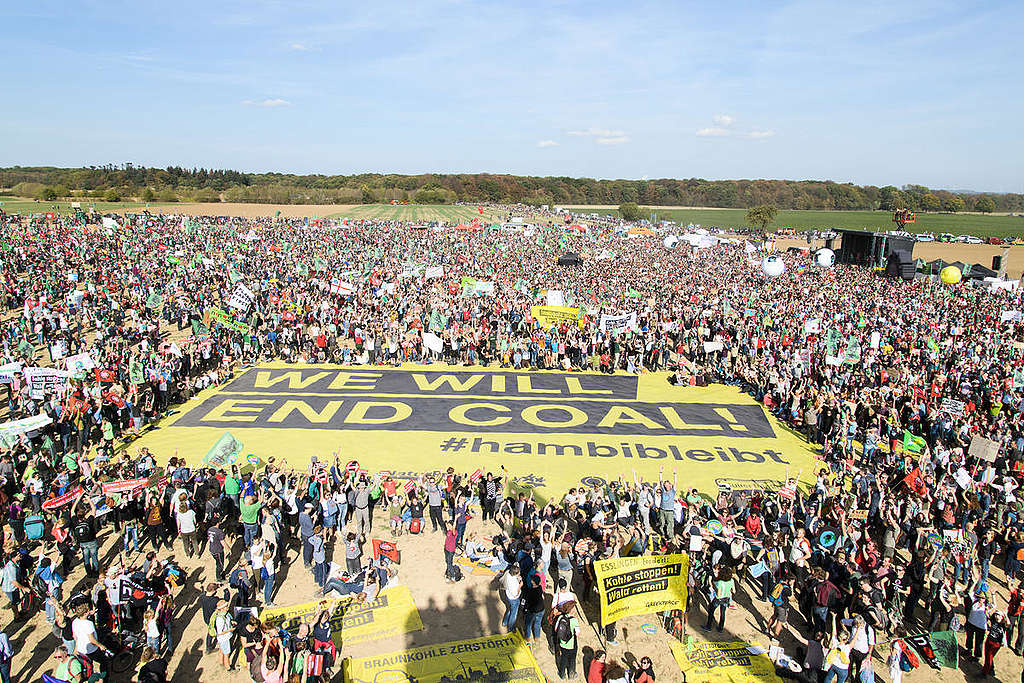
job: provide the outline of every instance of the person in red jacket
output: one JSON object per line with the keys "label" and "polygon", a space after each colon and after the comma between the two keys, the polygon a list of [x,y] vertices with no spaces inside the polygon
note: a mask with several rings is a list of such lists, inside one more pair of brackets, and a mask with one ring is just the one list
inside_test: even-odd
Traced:
{"label": "person in red jacket", "polygon": [[586,683],[604,683],[604,675],[606,667],[606,652],[602,650],[597,650],[594,655],[591,661],[587,672]]}

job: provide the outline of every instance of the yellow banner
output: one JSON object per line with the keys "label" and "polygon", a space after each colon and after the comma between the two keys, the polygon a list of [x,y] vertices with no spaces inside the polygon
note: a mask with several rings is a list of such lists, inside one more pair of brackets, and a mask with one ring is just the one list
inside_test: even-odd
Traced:
{"label": "yellow banner", "polygon": [[260,616],[264,624],[273,627],[282,626],[294,633],[300,623],[311,623],[319,611],[325,607],[330,610],[332,635],[336,646],[341,647],[424,629],[423,624],[408,587],[403,584],[383,590],[373,602],[358,603],[351,597],[326,599],[287,607],[277,607],[263,610]]}
{"label": "yellow banner", "polygon": [[776,674],[774,665],[760,647],[741,642],[720,642],[692,643],[689,647],[677,641],[672,641],[670,645],[674,657],[681,670],[686,674],[687,680],[714,683],[775,683],[781,681]]}
{"label": "yellow banner", "polygon": [[595,562],[594,567],[600,599],[601,624],[605,625],[626,617],[676,609],[686,610],[689,557],[685,554],[671,554],[667,555],[613,558]]}
{"label": "yellow banner", "polygon": [[577,322],[580,318],[580,309],[575,307],[555,306],[531,306],[531,315],[540,322],[542,326],[546,328],[566,322],[572,323]]}
{"label": "yellow banner", "polygon": [[570,487],[602,485],[634,470],[644,480],[657,482],[660,469],[669,481],[677,474],[679,485],[715,496],[719,484],[729,484],[733,490],[779,490],[787,474],[802,472],[806,482],[816,470],[813,450],[794,432],[784,427],[750,396],[731,386],[687,387],[669,385],[666,373],[528,372],[496,367],[474,368],[405,364],[400,368],[319,364],[301,366],[273,363],[238,372],[230,382],[204,391],[131,446],[147,446],[162,463],[177,452],[201,454],[189,463],[196,466],[211,444],[228,431],[261,461],[305,470],[313,456],[328,462],[337,450],[345,463],[353,459],[372,472],[386,469],[402,481],[451,467],[461,474],[481,469],[497,473],[503,464],[517,490],[533,489],[538,500],[560,499]]}
{"label": "yellow banner", "polygon": [[347,683],[371,683],[416,681],[416,683],[451,683],[457,681],[514,681],[518,683],[545,683],[545,679],[533,655],[518,632],[508,634],[446,643],[366,657],[345,659],[342,666],[343,680]]}

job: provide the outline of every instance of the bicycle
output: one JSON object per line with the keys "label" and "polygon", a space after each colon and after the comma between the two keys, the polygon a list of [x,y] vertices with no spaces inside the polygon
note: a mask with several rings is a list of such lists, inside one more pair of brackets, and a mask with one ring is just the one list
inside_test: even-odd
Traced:
{"label": "bicycle", "polygon": [[146,638],[141,634],[129,632],[121,634],[121,639],[120,646],[110,662],[110,670],[115,673],[120,674],[125,672],[132,668],[135,659],[147,643]]}

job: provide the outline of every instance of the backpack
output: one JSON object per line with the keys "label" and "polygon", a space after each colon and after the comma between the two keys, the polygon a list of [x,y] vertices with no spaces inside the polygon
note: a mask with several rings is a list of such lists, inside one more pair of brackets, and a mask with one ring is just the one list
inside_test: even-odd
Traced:
{"label": "backpack", "polygon": [[87,657],[79,655],[73,655],[69,662],[69,671],[71,662],[78,662],[82,668],[80,680],[85,681],[91,677],[93,673],[93,662]]}
{"label": "backpack", "polygon": [[213,615],[212,614],[208,626],[208,636],[212,637],[216,637],[218,634],[218,629],[216,623],[219,616],[224,616],[228,613],[221,611],[215,611]]}
{"label": "backpack", "polygon": [[571,625],[571,618],[563,613],[557,621],[555,628],[556,635],[560,643],[570,641],[573,635]]}
{"label": "backpack", "polygon": [[450,573],[450,578],[454,581],[461,581],[463,578],[462,568],[458,565],[453,565],[452,569]]}
{"label": "backpack", "polygon": [[782,598],[783,588],[786,585],[782,582],[778,582],[769,594],[769,599],[774,606],[781,607],[787,602]]}
{"label": "backpack", "polygon": [[246,580],[248,576],[247,572],[242,568],[236,568],[231,574],[229,580],[230,587],[239,588]]}
{"label": "backpack", "polygon": [[43,517],[39,515],[30,515],[24,519],[24,531],[27,539],[32,540],[38,540],[45,534],[45,523]]}

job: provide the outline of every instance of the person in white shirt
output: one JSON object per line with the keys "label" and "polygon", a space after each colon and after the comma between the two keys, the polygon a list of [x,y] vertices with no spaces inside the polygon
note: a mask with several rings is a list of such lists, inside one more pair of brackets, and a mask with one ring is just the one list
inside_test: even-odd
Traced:
{"label": "person in white shirt", "polygon": [[845,619],[841,621],[842,625],[850,629],[852,640],[852,648],[850,654],[850,678],[855,681],[859,680],[861,669],[865,660],[870,660],[875,646],[875,633],[871,625],[866,623],[863,615],[858,615],[853,619]]}
{"label": "person in white shirt", "polygon": [[506,628],[508,632],[514,630],[517,620],[523,582],[520,574],[520,570],[518,564],[512,564],[501,577],[501,584],[507,604],[507,608],[502,623]]}
{"label": "person in white shirt", "polygon": [[90,605],[82,604],[76,608],[76,617],[72,622],[72,632],[75,645],[75,654],[80,654],[88,657],[97,663],[102,665],[107,657],[111,656],[112,652],[101,644],[96,638],[97,632],[94,622],[90,619]]}

